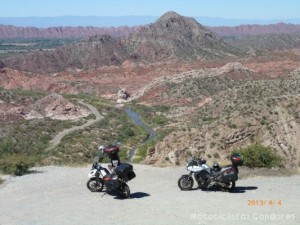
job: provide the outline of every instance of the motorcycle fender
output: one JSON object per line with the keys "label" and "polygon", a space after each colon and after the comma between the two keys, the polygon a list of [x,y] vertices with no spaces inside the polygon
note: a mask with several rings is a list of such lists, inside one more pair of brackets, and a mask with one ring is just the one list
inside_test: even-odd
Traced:
{"label": "motorcycle fender", "polygon": [[91,178],[95,178],[96,177],[95,173],[96,175],[96,171],[93,170],[89,172],[88,177]]}
{"label": "motorcycle fender", "polygon": [[183,175],[179,178],[187,177],[191,177],[192,179],[192,173],[191,173],[187,175]]}

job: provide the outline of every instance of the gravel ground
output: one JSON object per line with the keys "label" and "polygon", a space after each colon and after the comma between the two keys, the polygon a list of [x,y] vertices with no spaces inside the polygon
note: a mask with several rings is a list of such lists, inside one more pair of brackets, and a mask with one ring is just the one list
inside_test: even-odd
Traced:
{"label": "gravel ground", "polygon": [[73,168],[67,167],[47,167],[35,168],[35,172],[26,176],[9,178],[0,187],[0,225],[51,225],[72,224],[76,225],[95,224],[106,224],[138,225],[149,224],[154,225],[227,224],[299,224],[300,200],[300,176],[284,177],[261,177],[238,180],[235,194],[216,191],[207,192],[196,189],[189,191],[180,191],[177,185],[178,178],[187,172],[184,167],[168,168],[160,168],[142,165],[134,165],[137,177],[128,183],[131,190],[131,198],[123,200],[111,195],[103,193],[92,193],[86,187],[87,177],[90,167]]}

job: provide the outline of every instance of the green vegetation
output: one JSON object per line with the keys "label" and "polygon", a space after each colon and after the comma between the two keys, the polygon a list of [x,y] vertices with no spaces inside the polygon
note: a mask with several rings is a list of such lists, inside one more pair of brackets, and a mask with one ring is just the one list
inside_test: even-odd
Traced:
{"label": "green vegetation", "polygon": [[283,165],[283,160],[274,150],[269,147],[264,146],[259,143],[255,143],[245,148],[242,148],[238,150],[234,150],[233,153],[239,153],[243,155],[244,159],[244,165],[250,167],[250,168],[259,167],[264,167],[268,168],[277,167],[282,167]]}
{"label": "green vegetation", "polygon": [[162,130],[158,131],[156,136],[150,140],[138,147],[135,157],[133,161],[134,163],[138,163],[144,160],[146,160],[145,159],[147,155],[147,150],[150,148],[154,148],[157,142],[158,143],[160,141],[170,133],[173,131],[168,129],[166,130]]}
{"label": "green vegetation", "polygon": [[0,39],[0,59],[6,58],[12,56],[23,54],[35,51],[39,51],[48,50],[54,49],[64,45],[72,43],[76,41],[76,39],[57,39],[59,38],[47,39],[43,38],[37,39],[19,39],[15,38],[17,39]]}
{"label": "green vegetation", "polygon": [[120,155],[121,160],[126,161],[128,157],[128,153],[131,148],[138,145],[144,141],[149,134],[145,129],[135,125],[123,109],[116,109],[114,105],[104,100],[99,100],[97,101],[93,98],[84,101],[94,105],[104,117],[104,118],[97,123],[84,129],[73,132],[63,138],[60,144],[52,151],[53,161],[56,164],[76,164],[89,163],[92,161],[93,157],[97,155],[97,148],[99,144],[106,146],[116,144],[120,144],[121,148]]}
{"label": "green vegetation", "polygon": [[29,173],[29,169],[35,165],[34,157],[27,157],[23,155],[15,154],[7,154],[9,155],[4,155],[0,160],[0,172],[4,173],[5,174],[10,174],[14,175],[19,176]]}
{"label": "green vegetation", "polygon": [[[82,94],[80,95],[66,95],[65,97],[71,101],[76,101],[80,100],[95,106],[104,118],[97,123],[82,130],[75,131],[64,137],[59,145],[50,151],[46,151],[50,140],[59,132],[67,128],[80,125],[86,123],[88,120],[96,118],[92,115],[77,121],[61,121],[53,120],[48,118],[42,119],[23,120],[12,123],[2,123],[0,129],[0,172],[18,175],[21,175],[28,172],[29,168],[35,165],[47,165],[51,164],[64,165],[76,165],[86,163],[90,163],[97,154],[97,148],[100,143],[105,146],[118,143],[121,147],[120,156],[123,161],[127,161],[129,149],[142,144],[149,136],[149,132],[144,128],[136,126],[124,110],[115,108],[114,104],[107,100],[101,99],[92,95]],[[1,89],[0,94],[1,98],[7,102],[11,102],[22,103],[22,98],[29,98],[34,101],[44,97],[47,93],[19,90],[9,91]],[[153,112],[147,116],[150,121],[150,116],[158,116]],[[156,119],[153,123],[162,124],[161,120]]]}
{"label": "green vegetation", "polygon": [[62,121],[58,121],[47,118],[43,119],[39,119],[29,120],[13,123],[15,124],[3,124],[0,130],[1,141],[0,142],[0,155],[1,159],[0,164],[0,171],[7,173],[11,173],[21,165],[23,168],[25,164],[28,166],[41,163],[48,153],[45,150],[48,146],[51,139],[55,134],[62,130],[73,126],[78,125],[78,122]]}
{"label": "green vegetation", "polygon": [[166,125],[170,121],[165,117],[165,113],[166,114],[170,111],[171,107],[163,105],[156,105],[151,107],[143,105],[133,104],[129,104],[128,106],[138,113],[144,124],[145,124],[151,127],[154,127]]}

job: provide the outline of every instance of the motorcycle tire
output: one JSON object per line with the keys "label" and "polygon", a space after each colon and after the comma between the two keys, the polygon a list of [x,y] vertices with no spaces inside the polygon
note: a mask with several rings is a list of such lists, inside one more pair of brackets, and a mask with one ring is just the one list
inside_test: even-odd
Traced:
{"label": "motorcycle tire", "polygon": [[87,188],[92,192],[98,192],[102,191],[104,185],[102,180],[100,179],[93,178],[91,179],[87,182]]}
{"label": "motorcycle tire", "polygon": [[130,190],[129,186],[125,183],[122,183],[119,187],[117,191],[120,198],[125,198],[123,199],[128,198],[129,198],[130,194]]}
{"label": "motorcycle tire", "polygon": [[180,189],[185,191],[186,190],[191,190],[193,188],[194,182],[193,178],[188,176],[189,175],[184,175],[180,177],[178,181],[178,186]]}
{"label": "motorcycle tire", "polygon": [[227,184],[228,187],[226,187],[226,191],[231,192],[233,192],[235,188],[235,182],[234,181]]}

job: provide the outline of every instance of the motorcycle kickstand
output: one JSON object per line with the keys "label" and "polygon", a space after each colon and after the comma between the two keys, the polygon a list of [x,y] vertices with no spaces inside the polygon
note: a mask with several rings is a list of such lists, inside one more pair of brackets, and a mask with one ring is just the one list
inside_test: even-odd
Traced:
{"label": "motorcycle kickstand", "polygon": [[103,198],[105,194],[106,195],[108,194],[105,192],[100,196]]}

